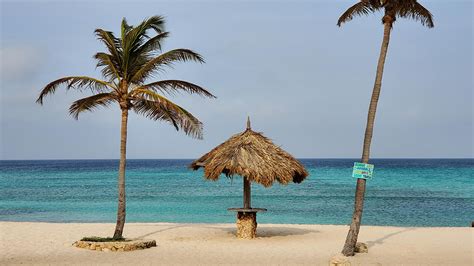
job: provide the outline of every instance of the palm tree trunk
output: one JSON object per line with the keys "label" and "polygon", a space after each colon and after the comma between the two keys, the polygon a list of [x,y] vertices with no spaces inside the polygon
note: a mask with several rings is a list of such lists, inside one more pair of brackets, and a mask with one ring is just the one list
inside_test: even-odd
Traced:
{"label": "palm tree trunk", "polygon": [[128,109],[124,108],[122,109],[121,130],[121,134],[120,157],[119,169],[118,184],[118,200],[117,219],[116,226],[113,238],[122,238],[122,235],[125,222],[126,212],[126,206],[125,183],[126,157],[127,128],[128,116]]}
{"label": "palm tree trunk", "polygon": [[[389,44],[391,30],[392,26],[392,22],[386,22],[384,25],[384,34],[377,69],[376,77],[368,113],[367,122],[363,146],[362,161],[364,164],[369,162],[370,147],[372,138],[377,105],[380,93],[385,60]],[[366,179],[357,179],[357,184],[356,188],[354,210],[351,224],[342,253],[346,256],[353,256],[358,237],[362,216],[365,193],[366,183]]]}

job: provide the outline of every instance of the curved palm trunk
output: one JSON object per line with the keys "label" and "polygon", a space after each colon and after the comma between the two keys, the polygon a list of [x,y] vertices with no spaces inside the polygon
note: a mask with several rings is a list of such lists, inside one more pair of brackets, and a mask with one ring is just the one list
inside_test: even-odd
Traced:
{"label": "curved palm trunk", "polygon": [[[368,163],[369,159],[370,149],[377,106],[381,88],[384,65],[388,48],[392,23],[386,22],[384,25],[384,34],[377,69],[376,77],[369,108],[366,128],[363,146],[362,161],[364,163]],[[366,183],[366,179],[358,179],[356,188],[354,210],[351,224],[342,253],[346,256],[353,256],[359,232],[362,216],[365,193]]]}
{"label": "curved palm trunk", "polygon": [[117,219],[116,226],[113,238],[122,238],[122,235],[125,222],[126,212],[125,180],[126,160],[126,153],[127,131],[128,113],[128,109],[122,109],[121,130],[120,160],[119,166],[118,187],[118,200]]}

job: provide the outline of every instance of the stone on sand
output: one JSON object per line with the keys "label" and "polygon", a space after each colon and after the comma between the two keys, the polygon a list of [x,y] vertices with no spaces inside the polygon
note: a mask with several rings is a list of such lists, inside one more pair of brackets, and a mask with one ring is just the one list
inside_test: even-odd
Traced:
{"label": "stone on sand", "polygon": [[368,247],[365,243],[359,242],[357,242],[355,247],[354,252],[359,253],[368,253]]}

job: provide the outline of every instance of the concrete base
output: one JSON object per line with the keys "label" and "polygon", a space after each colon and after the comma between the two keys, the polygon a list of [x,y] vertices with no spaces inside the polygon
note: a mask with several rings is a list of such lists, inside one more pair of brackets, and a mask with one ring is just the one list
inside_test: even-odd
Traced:
{"label": "concrete base", "polygon": [[252,239],[256,237],[257,222],[256,219],[256,212],[237,212],[237,238],[244,239]]}

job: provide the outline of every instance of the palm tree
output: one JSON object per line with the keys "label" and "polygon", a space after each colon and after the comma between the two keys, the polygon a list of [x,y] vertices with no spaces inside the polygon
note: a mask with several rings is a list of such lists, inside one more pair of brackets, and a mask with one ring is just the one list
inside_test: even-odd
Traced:
{"label": "palm tree", "polygon": [[[161,94],[173,94],[180,91],[212,98],[216,98],[209,92],[200,86],[181,80],[161,80],[145,84],[146,80],[170,67],[176,62],[194,61],[204,63],[202,56],[188,49],[176,49],[165,52],[161,51],[161,43],[170,34],[164,30],[165,19],[160,16],[154,16],[145,20],[136,27],[128,24],[124,17],[122,21],[120,39],[111,32],[100,29],[95,30],[96,37],[105,44],[108,52],[98,52],[93,56],[97,61],[97,65],[101,70],[104,80],[86,76],[69,76],[58,79],[46,85],[40,94],[36,102],[42,105],[45,96],[54,93],[59,86],[64,85],[67,90],[72,89],[83,90],[89,88],[94,95],[73,102],[69,109],[70,114],[77,120],[80,113],[86,111],[91,111],[100,106],[106,107],[117,103],[121,111],[121,127],[120,158],[118,180],[118,206],[116,226],[113,239],[122,238],[126,212],[125,181],[126,160],[127,126],[129,110],[132,110],[153,120],[163,120],[172,124],[177,130],[182,129],[186,134],[202,140],[202,123],[188,111],[169,100]],[[149,30],[155,33],[153,37],[148,36]]]}
{"label": "palm tree", "polygon": [[[385,12],[382,21],[384,28],[384,34],[379,58],[377,68],[375,82],[369,107],[363,147],[362,158],[362,163],[368,163],[372,136],[377,105],[380,93],[384,66],[389,43],[391,30],[397,17],[412,19],[421,22],[422,25],[432,28],[434,25],[431,13],[424,7],[415,0],[362,0],[352,6],[343,13],[339,19],[337,25],[340,26],[344,23],[350,21],[354,16],[366,15],[381,10]],[[366,179],[358,179],[356,188],[354,210],[351,224],[342,253],[346,256],[353,256],[355,247],[357,240],[362,216],[366,182]]]}

